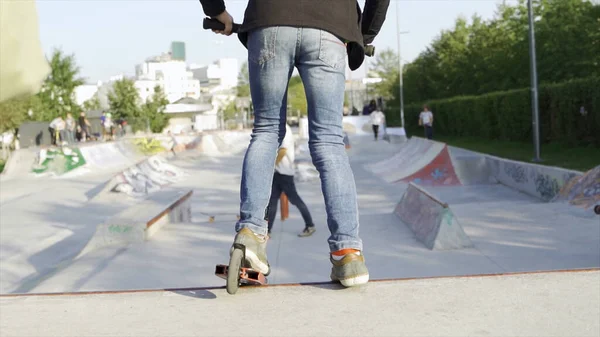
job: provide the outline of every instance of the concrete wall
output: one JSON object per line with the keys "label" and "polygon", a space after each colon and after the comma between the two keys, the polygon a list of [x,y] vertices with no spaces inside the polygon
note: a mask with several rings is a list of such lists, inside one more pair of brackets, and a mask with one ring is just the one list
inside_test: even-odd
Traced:
{"label": "concrete wall", "polygon": [[501,183],[507,186],[538,198],[544,201],[549,201],[554,198],[565,184],[574,177],[582,175],[582,172],[554,167],[520,162],[486,155],[492,175]]}

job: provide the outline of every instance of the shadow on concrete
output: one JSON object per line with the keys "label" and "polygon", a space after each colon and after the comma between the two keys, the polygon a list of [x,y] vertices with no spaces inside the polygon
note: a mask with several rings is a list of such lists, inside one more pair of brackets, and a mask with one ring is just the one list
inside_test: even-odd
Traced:
{"label": "shadow on concrete", "polygon": [[191,289],[193,290],[171,290],[170,292],[178,295],[199,299],[215,299],[218,297],[212,292],[207,290],[201,289],[196,289],[198,290]]}

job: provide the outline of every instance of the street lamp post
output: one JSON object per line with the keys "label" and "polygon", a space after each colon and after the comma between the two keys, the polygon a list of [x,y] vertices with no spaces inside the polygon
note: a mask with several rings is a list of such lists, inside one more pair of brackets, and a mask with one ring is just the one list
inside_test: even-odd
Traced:
{"label": "street lamp post", "polygon": [[541,161],[540,156],[540,138],[539,121],[538,98],[536,56],[535,45],[534,22],[534,15],[533,11],[532,0],[528,0],[529,37],[530,62],[531,88],[532,110],[533,119],[532,124],[533,128],[534,148],[534,157],[533,161],[537,162]]}
{"label": "street lamp post", "polygon": [[403,67],[401,53],[401,34],[405,34],[409,31],[400,31],[400,16],[399,5],[400,1],[396,1],[397,37],[398,51],[399,73],[399,89],[400,111],[401,125],[403,129],[405,129],[404,114],[404,109],[403,88]]}

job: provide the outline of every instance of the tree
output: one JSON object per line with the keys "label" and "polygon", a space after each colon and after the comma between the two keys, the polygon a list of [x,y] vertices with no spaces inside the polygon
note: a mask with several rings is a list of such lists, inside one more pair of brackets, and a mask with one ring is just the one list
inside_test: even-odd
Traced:
{"label": "tree", "polygon": [[8,100],[0,103],[0,133],[18,128],[22,122],[28,118],[28,112],[30,108],[32,108],[33,101],[35,100],[35,96],[28,96],[24,97],[19,97]]}
{"label": "tree", "polygon": [[50,61],[51,72],[44,82],[40,91],[37,95],[39,99],[39,105],[33,112],[33,119],[39,121],[49,121],[58,116],[63,116],[67,113],[76,113],[81,109],[75,101],[74,96],[75,88],[85,83],[84,80],[78,76],[80,68],[76,64],[75,59],[73,55],[64,55],[62,51],[58,49],[54,49]]}
{"label": "tree", "polygon": [[240,72],[238,76],[238,85],[236,88],[236,96],[239,97],[246,97],[250,96],[249,76],[248,65],[246,61],[242,66],[240,70]]}
{"label": "tree", "polygon": [[125,78],[114,82],[111,92],[108,95],[109,108],[115,120],[121,118],[126,119],[134,132],[140,130],[147,130],[149,127],[149,121],[144,119],[142,115],[142,110],[140,107],[140,97],[133,80]]}
{"label": "tree", "polygon": [[[430,100],[466,95],[480,95],[490,92],[526,88],[530,85],[528,29],[528,12],[526,0],[519,0],[515,3],[498,5],[495,16],[486,22],[476,15],[469,20],[459,16],[452,29],[443,31],[432,42],[414,61],[407,65],[403,76],[405,104],[418,103]],[[600,4],[594,4],[588,0],[539,0],[534,2],[538,81],[541,85],[600,75],[600,62],[598,56],[600,52]],[[398,84],[397,79],[392,88],[393,102],[398,102],[397,92]]]}
{"label": "tree", "polygon": [[155,133],[160,133],[168,125],[169,121],[169,116],[166,114],[164,112],[166,106],[169,102],[162,88],[158,85],[156,85],[152,96],[149,100],[142,105],[141,110],[141,114],[143,118],[149,121],[151,131]]}
{"label": "tree", "polygon": [[141,117],[141,110],[139,106],[140,101],[140,97],[132,79],[124,78],[113,83],[112,91],[108,94],[109,108],[115,117],[116,118],[124,118],[128,119]]}
{"label": "tree", "polygon": [[388,48],[378,53],[374,62],[369,69],[368,77],[375,78],[380,78],[381,82],[368,86],[372,87],[372,93],[377,97],[382,97],[386,99],[392,98],[394,93],[392,89],[394,83],[398,81],[398,71],[399,67],[398,62],[398,55],[393,50]]}
{"label": "tree", "polygon": [[95,94],[93,97],[83,103],[83,109],[86,111],[96,110],[100,110],[101,109],[101,105],[98,96]]}
{"label": "tree", "polygon": [[292,76],[289,83],[288,88],[288,100],[287,102],[293,112],[300,110],[300,116],[307,116],[307,99],[302,80],[301,80],[300,76]]}
{"label": "tree", "polygon": [[222,103],[219,108],[219,112],[222,116],[224,121],[233,120],[235,120],[237,116],[238,112],[236,105],[235,99],[230,99],[223,102]]}

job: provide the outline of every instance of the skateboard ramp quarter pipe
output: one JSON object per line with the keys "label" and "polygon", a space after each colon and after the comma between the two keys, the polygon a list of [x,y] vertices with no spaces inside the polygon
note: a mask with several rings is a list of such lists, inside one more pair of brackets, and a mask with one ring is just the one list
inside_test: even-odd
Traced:
{"label": "skateboard ramp quarter pipe", "polygon": [[447,250],[465,248],[474,246],[471,241],[464,231],[448,205],[442,202],[414,183],[409,184],[402,198],[395,209],[394,212],[413,232],[418,240],[422,242],[428,248],[432,250]]}
{"label": "skateboard ramp quarter pipe", "polygon": [[223,131],[207,132],[202,135],[201,144],[201,152],[210,156],[227,156],[241,153],[247,149],[251,139],[251,132],[247,130],[241,131]]}
{"label": "skateboard ramp quarter pipe", "polygon": [[433,161],[441,153],[446,144],[432,141],[417,137],[411,137],[400,149],[396,154],[389,158],[374,164],[368,165],[368,169],[375,173],[387,182],[390,183],[401,181],[416,174]]}
{"label": "skateboard ramp quarter pipe", "polygon": [[445,143],[438,142],[418,137],[411,137],[400,149],[396,154],[389,158],[374,164],[368,165],[368,169],[382,177],[385,181],[390,183],[403,182],[407,183],[412,182],[422,185],[437,186],[441,185],[450,186],[461,185],[461,182],[457,175],[448,147]]}
{"label": "skateboard ramp quarter pipe", "polygon": [[0,175],[0,180],[24,177],[33,176],[32,169],[33,165],[35,164],[38,151],[32,148],[23,148],[14,151],[11,153],[6,163],[3,171]]}
{"label": "skateboard ramp quarter pipe", "polygon": [[103,143],[89,144],[84,143],[80,148],[82,154],[89,166],[101,170],[125,167],[131,165],[137,161],[142,159],[144,155],[135,149],[135,145],[126,140],[124,141],[120,141]]}
{"label": "skateboard ramp quarter pipe", "polygon": [[397,180],[408,183],[412,182],[427,186],[437,186],[441,185],[446,186],[451,186],[462,185],[456,173],[447,145],[444,144],[441,149],[429,163],[414,173],[410,175]]}

